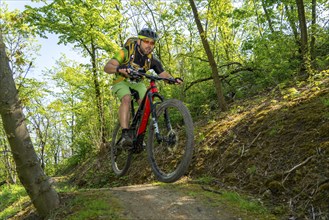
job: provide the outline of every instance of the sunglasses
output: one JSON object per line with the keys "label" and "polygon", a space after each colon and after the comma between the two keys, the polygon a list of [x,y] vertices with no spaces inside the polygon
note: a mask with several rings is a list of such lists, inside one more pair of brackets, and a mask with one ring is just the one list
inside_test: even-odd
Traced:
{"label": "sunglasses", "polygon": [[155,45],[155,41],[146,40],[142,40],[145,44],[152,45],[152,46]]}

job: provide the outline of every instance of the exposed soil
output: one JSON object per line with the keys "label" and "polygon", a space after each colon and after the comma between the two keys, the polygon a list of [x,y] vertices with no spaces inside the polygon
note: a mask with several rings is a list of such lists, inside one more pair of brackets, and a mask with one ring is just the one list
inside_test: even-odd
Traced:
{"label": "exposed soil", "polygon": [[[262,219],[273,220],[278,219],[272,215],[243,209],[235,205],[229,204],[220,199],[221,192],[217,191],[209,191],[205,192],[199,184],[179,183],[181,184],[148,184],[96,189],[84,189],[74,192],[60,193],[61,201],[61,207],[45,219],[59,220],[66,219],[104,219],[108,220],[113,219],[154,219],[175,220],[210,219],[233,220],[240,219],[249,220]],[[30,204],[20,212],[9,220],[42,220],[37,214],[33,206]],[[86,203],[91,203],[97,201],[105,201],[107,205],[100,203],[96,203],[92,206],[86,206]],[[89,217],[81,213],[93,213]],[[110,210],[110,212],[101,212],[105,209]]]}
{"label": "exposed soil", "polygon": [[143,185],[139,185],[119,187],[110,190],[115,197],[119,199],[124,207],[124,217],[130,219],[170,219],[172,220],[177,219],[181,220],[186,219],[221,219],[225,220],[232,219],[237,219],[238,215],[231,213],[227,209],[226,207],[217,207],[207,206],[195,197],[190,196],[178,191],[166,188],[148,184]]}

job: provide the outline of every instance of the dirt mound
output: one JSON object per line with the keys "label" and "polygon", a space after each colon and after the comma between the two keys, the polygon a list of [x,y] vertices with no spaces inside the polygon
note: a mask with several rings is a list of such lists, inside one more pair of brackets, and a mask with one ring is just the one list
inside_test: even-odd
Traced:
{"label": "dirt mound", "polygon": [[205,137],[199,142],[191,173],[194,176],[207,175],[216,178],[218,186],[239,190],[251,193],[265,201],[275,214],[284,216],[285,220],[289,217],[310,218],[324,217],[329,219],[329,98],[328,79],[316,88],[286,89],[280,93],[276,92],[261,97],[251,102],[235,105],[236,113],[223,115],[214,122],[202,128],[200,132]]}

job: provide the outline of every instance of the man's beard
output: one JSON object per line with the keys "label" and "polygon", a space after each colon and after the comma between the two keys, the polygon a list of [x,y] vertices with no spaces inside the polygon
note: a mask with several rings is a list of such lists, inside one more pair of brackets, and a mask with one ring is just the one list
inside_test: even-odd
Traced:
{"label": "man's beard", "polygon": [[154,48],[148,47],[144,48],[146,49],[140,48],[142,53],[145,55],[147,55],[151,53],[152,53],[153,49]]}

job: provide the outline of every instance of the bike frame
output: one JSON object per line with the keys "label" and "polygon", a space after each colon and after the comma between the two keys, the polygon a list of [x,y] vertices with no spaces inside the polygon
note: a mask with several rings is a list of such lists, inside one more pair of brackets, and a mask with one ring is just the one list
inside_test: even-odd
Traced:
{"label": "bike frame", "polygon": [[[140,105],[136,113],[133,118],[130,128],[130,129],[134,131],[134,139],[142,136],[143,137],[146,131],[147,126],[150,115],[152,114],[152,118],[153,124],[156,130],[156,136],[159,141],[161,139],[159,135],[158,127],[156,117],[155,107],[158,103],[153,102],[155,97],[159,98],[161,103],[165,99],[160,95],[154,79],[150,79],[150,85],[146,92]],[[134,100],[132,100],[131,107],[132,115],[134,112],[134,108],[133,106]]]}

